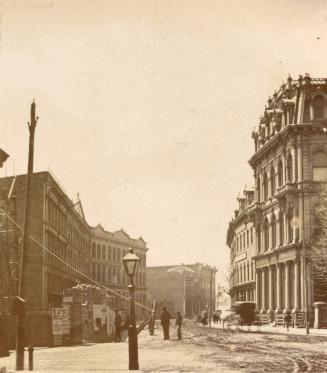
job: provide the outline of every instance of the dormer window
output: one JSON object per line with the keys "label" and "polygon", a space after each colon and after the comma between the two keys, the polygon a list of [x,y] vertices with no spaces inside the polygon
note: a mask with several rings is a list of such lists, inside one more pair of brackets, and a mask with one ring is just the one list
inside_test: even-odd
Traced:
{"label": "dormer window", "polygon": [[316,96],[312,103],[313,109],[313,119],[320,119],[324,118],[324,100],[323,96],[319,95],[317,96]]}

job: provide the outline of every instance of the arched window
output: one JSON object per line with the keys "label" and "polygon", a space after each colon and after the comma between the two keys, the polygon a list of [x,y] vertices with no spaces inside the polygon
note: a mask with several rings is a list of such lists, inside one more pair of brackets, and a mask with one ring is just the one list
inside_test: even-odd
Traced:
{"label": "arched window", "polygon": [[293,182],[293,161],[292,156],[289,152],[289,154],[287,158],[287,181],[292,182]]}
{"label": "arched window", "polygon": [[274,196],[276,191],[275,173],[275,170],[273,166],[272,166],[270,171],[271,183],[271,195]]}
{"label": "arched window", "polygon": [[293,237],[294,239],[293,234],[293,210],[289,210],[288,219],[288,240],[289,242],[293,242]]}
{"label": "arched window", "polygon": [[272,243],[272,248],[275,248],[276,246],[276,218],[274,214],[273,214],[271,218],[271,231],[272,235],[271,239]]}
{"label": "arched window", "polygon": [[283,185],[283,165],[281,159],[278,163],[278,185],[279,187]]}
{"label": "arched window", "polygon": [[316,96],[312,103],[313,109],[313,119],[320,119],[324,118],[324,101],[323,96],[319,95],[317,96]]}
{"label": "arched window", "polygon": [[257,250],[259,254],[261,251],[261,226],[260,223],[257,227],[256,232],[257,230]]}
{"label": "arched window", "polygon": [[263,178],[263,198],[265,201],[268,197],[268,177],[266,172],[265,171]]}
{"label": "arched window", "polygon": [[327,181],[327,157],[325,153],[321,152],[318,152],[313,154],[312,164],[313,166],[313,180],[316,181]]}
{"label": "arched window", "polygon": [[257,182],[257,201],[260,202],[261,200],[261,188],[260,181],[260,177],[258,177]]}
{"label": "arched window", "polygon": [[283,245],[284,243],[284,216],[283,212],[280,212],[279,215],[279,231],[280,241],[280,245]]}
{"label": "arched window", "polygon": [[263,227],[264,231],[264,249],[266,252],[269,248],[269,223],[267,218],[265,218]]}

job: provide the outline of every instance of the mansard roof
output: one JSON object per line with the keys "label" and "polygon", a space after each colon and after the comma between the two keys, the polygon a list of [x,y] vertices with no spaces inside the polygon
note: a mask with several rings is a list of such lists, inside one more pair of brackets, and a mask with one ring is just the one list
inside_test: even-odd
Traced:
{"label": "mansard roof", "polygon": [[293,80],[291,76],[288,76],[287,83],[283,83],[279,89],[275,91],[273,95],[269,97],[259,121],[258,125],[252,133],[252,137],[255,143],[255,153],[248,162],[253,166],[261,153],[262,155],[264,149],[268,148],[271,143],[282,134],[288,133],[292,127],[297,126],[299,130],[305,125],[327,125],[327,117],[315,118],[310,111],[310,107],[314,98],[321,95],[327,103],[327,78],[311,78],[308,73],[303,76],[301,74],[297,80]]}

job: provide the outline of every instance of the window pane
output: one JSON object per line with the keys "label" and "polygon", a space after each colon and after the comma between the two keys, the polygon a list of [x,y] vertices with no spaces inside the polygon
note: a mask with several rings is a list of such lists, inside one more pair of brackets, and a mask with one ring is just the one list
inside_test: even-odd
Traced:
{"label": "window pane", "polygon": [[314,167],[313,170],[313,180],[316,181],[327,181],[327,167]]}

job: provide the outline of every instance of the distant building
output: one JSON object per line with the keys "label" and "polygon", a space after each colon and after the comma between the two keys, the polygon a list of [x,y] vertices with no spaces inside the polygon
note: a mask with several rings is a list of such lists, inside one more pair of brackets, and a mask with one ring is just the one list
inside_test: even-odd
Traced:
{"label": "distant building", "polygon": [[[26,300],[27,312],[30,321],[31,335],[40,344],[49,344],[48,326],[49,308],[61,305],[64,289],[86,280],[84,276],[90,276],[90,231],[85,219],[80,201],[73,203],[68,197],[53,176],[48,172],[33,173],[31,180],[31,188],[30,233],[32,238],[29,242],[29,248],[24,266],[27,274],[25,283],[26,289],[24,296]],[[24,224],[24,219],[26,188],[26,175],[20,175],[11,177],[0,178],[0,207],[7,215],[1,215],[1,225],[0,242],[6,254],[6,266],[2,266],[1,277],[2,283],[6,282],[3,287],[3,301],[9,297],[17,294],[17,290],[20,264],[22,231],[10,219],[14,220],[22,228]],[[40,244],[36,244],[35,238]],[[3,268],[7,269],[3,273]]]}
{"label": "distant building", "polygon": [[199,263],[189,265],[161,266],[147,267],[146,271],[147,275],[148,293],[148,305],[156,299],[159,311],[165,305],[173,315],[178,311],[182,312],[186,317],[192,317],[199,314],[202,310],[209,309],[210,303],[212,311],[215,307],[215,287],[216,285],[215,278],[217,270],[213,267]]}
{"label": "distant building", "polygon": [[[121,229],[113,233],[105,230],[100,224],[91,228],[91,234],[92,250],[91,255],[92,279],[108,287],[123,296],[129,298],[128,284],[128,280],[122,259],[131,247],[134,253],[139,257],[140,261],[138,265],[134,279],[135,285],[135,302],[146,306],[146,254],[148,250],[146,243],[142,237],[136,239],[130,238],[128,234]],[[115,308],[128,310],[128,301],[124,301],[121,297],[113,295]],[[140,307],[136,307],[136,312],[139,319],[144,313],[144,309]]]}
{"label": "distant building", "polygon": [[248,210],[254,201],[254,190],[244,190],[244,196],[237,198],[239,204],[238,208],[234,213],[234,217],[229,224],[227,234],[227,244],[230,249],[230,277],[229,279],[231,302],[243,300],[244,301],[255,301],[255,265],[254,258],[256,253],[255,250],[255,232],[254,227],[248,216]]}

